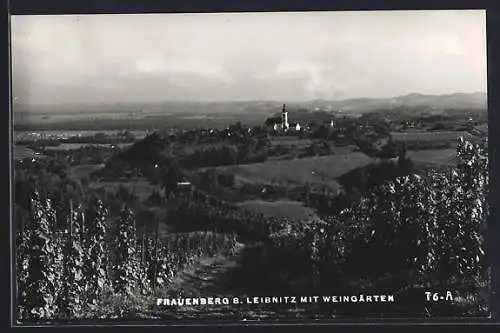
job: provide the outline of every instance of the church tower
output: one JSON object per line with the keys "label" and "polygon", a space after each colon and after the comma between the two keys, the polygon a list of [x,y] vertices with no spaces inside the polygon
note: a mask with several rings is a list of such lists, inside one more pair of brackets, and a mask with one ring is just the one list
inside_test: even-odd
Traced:
{"label": "church tower", "polygon": [[287,105],[283,104],[282,115],[282,129],[284,130],[288,130],[289,126],[288,119],[288,112],[286,110],[286,106]]}

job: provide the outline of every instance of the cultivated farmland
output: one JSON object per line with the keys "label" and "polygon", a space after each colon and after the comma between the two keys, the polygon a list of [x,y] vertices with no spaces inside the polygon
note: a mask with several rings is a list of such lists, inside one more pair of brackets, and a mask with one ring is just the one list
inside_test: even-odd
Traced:
{"label": "cultivated farmland", "polygon": [[451,148],[449,149],[440,149],[424,150],[408,151],[407,153],[411,160],[419,164],[423,164],[433,166],[437,166],[450,165],[455,163],[456,159],[456,150]]}
{"label": "cultivated farmland", "polygon": [[467,132],[459,131],[445,131],[425,132],[392,132],[391,136],[395,142],[418,142],[416,141],[424,142],[441,142],[445,141],[450,142],[455,142],[460,137],[470,140],[474,138],[474,136]]}
{"label": "cultivated farmland", "polygon": [[49,150],[59,151],[64,150],[76,150],[85,147],[96,147],[111,148],[115,147],[120,148],[126,148],[132,145],[133,144],[127,143],[103,144],[78,143],[77,143],[63,143],[57,146],[48,146],[44,149]]}
{"label": "cultivated farmland", "polygon": [[271,161],[263,163],[259,163],[215,168],[219,172],[235,174],[236,181],[247,183],[252,183],[275,184],[284,183],[296,185],[312,184],[313,185],[327,185],[338,189],[339,185],[335,179],[340,176],[356,168],[366,166],[375,160],[360,152],[351,152],[353,153],[342,155],[334,155],[297,159],[293,160]]}

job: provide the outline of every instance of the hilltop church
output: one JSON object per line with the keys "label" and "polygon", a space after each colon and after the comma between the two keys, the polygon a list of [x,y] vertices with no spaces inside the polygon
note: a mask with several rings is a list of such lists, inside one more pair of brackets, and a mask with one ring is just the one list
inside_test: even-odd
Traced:
{"label": "hilltop church", "polygon": [[276,117],[275,120],[270,123],[268,121],[268,125],[271,125],[274,131],[281,132],[296,131],[300,131],[301,127],[299,123],[290,123],[289,120],[288,115],[288,111],[286,111],[286,104],[283,104],[283,106],[280,118]]}

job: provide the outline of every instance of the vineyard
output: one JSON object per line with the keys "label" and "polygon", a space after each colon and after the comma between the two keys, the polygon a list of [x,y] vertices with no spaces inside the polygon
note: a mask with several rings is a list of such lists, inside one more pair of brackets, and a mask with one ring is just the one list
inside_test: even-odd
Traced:
{"label": "vineyard", "polygon": [[[18,240],[18,298],[19,322],[47,322],[60,320],[126,318],[135,317],[134,308],[130,306],[137,297],[147,297],[159,289],[165,289],[178,272],[201,257],[210,257],[217,254],[231,255],[236,245],[235,236],[231,234],[218,234],[211,232],[196,232],[170,235],[160,242],[157,236],[153,238],[144,234],[137,239],[133,212],[124,206],[111,246],[106,247],[109,234],[105,223],[106,211],[101,201],[97,200],[86,210],[80,206],[70,209],[66,228],[58,231],[55,211],[50,199],[43,200],[35,193],[32,203],[32,222],[23,232]],[[106,305],[111,299],[120,300]]]}
{"label": "vineyard", "polygon": [[[482,149],[460,140],[457,154],[459,165],[444,172],[429,171],[425,176],[412,175],[399,178],[380,187],[337,215],[324,217],[322,222],[311,224],[287,224],[271,236],[263,255],[258,256],[268,267],[287,272],[285,279],[275,281],[277,286],[295,277],[285,263],[292,262],[301,267],[299,274],[305,274],[310,278],[303,287],[304,292],[341,293],[380,290],[394,294],[407,301],[387,311],[394,313],[404,311],[417,314],[431,311],[433,315],[485,315],[487,311],[487,298],[488,272],[483,242],[483,236],[486,228],[488,167],[487,157]],[[474,299],[474,302],[451,306],[435,305],[433,311],[411,295],[421,295],[425,289],[444,290],[449,288],[459,291],[465,299]]]}
{"label": "vineyard", "polygon": [[[426,174],[403,176],[379,186],[333,216],[323,216],[310,223],[252,214],[197,190],[187,194],[170,194],[166,206],[168,218],[180,226],[188,220],[192,229],[170,234],[160,240],[157,232],[152,234],[138,232],[133,211],[127,206],[123,207],[114,229],[110,227],[108,212],[102,201],[97,199],[74,206],[71,202],[66,213],[61,214],[50,199],[35,193],[31,201],[31,220],[18,235],[17,268],[19,322],[39,322],[73,320],[149,318],[152,297],[168,289],[171,281],[184,269],[204,258],[219,256],[240,256],[241,268],[235,278],[248,290],[278,294],[290,293],[317,294],[376,292],[392,293],[402,300],[392,307],[381,308],[345,307],[344,315],[365,315],[370,312],[392,314],[446,316],[487,314],[488,272],[483,237],[486,228],[488,183],[488,157],[483,149],[460,138],[457,149],[457,165],[440,171],[429,170]],[[459,304],[425,304],[421,299],[424,290],[454,289],[465,300]],[[323,307],[322,313],[327,319],[337,314],[338,309]],[[238,243],[248,244],[252,250],[237,253]]]}

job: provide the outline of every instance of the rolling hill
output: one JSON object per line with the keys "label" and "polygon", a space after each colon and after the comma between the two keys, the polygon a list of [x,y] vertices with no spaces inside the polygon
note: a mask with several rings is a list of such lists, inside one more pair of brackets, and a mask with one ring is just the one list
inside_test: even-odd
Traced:
{"label": "rolling hill", "polygon": [[300,102],[288,101],[225,101],[218,102],[178,101],[150,102],[146,101],[130,103],[96,103],[49,105],[31,105],[18,102],[14,103],[14,110],[21,112],[44,113],[98,112],[126,113],[133,112],[177,113],[182,114],[190,113],[213,114],[269,113],[280,111],[283,103],[287,104],[292,110],[305,109],[311,111],[316,109],[327,110],[340,110],[359,112],[368,111],[383,108],[427,106],[439,109],[461,109],[465,108],[480,109],[487,108],[487,94],[482,92],[475,93],[459,93],[444,95],[425,95],[417,93],[413,93],[392,98],[359,98],[336,101],[317,100]]}

